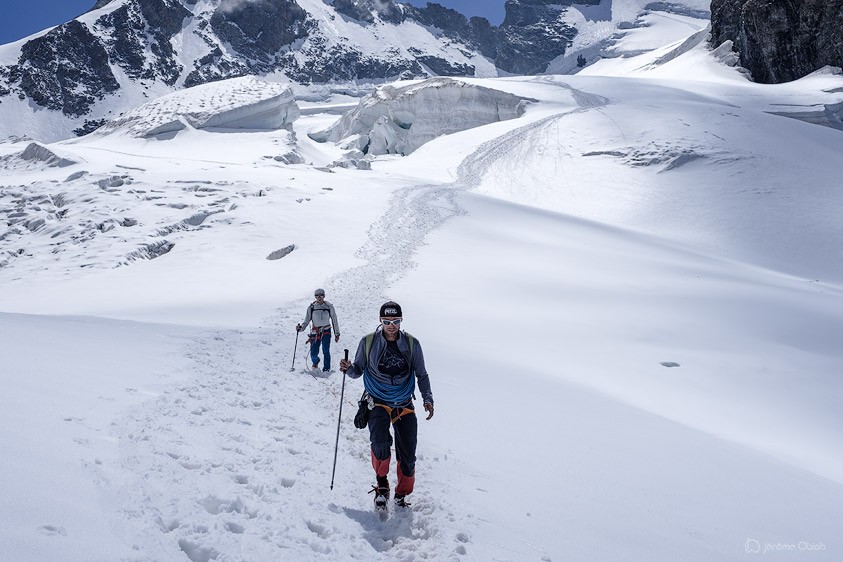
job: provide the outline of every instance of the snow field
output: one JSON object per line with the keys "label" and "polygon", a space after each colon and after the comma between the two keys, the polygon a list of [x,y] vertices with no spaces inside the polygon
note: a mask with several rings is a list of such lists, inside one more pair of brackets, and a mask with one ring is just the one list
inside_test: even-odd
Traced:
{"label": "snow field", "polygon": [[[1,269],[0,311],[99,315],[123,321],[0,314],[3,394],[0,445],[14,454],[0,458],[0,494],[10,499],[1,536],[18,560],[519,560],[747,560],[753,544],[811,544],[805,560],[838,560],[843,467],[839,449],[841,290],[837,261],[839,193],[832,181],[841,132],[765,113],[782,100],[819,104],[832,103],[840,76],[820,75],[782,89],[746,84],[699,45],[663,64],[675,74],[659,79],[576,76],[467,81],[538,100],[523,117],[437,138],[406,157],[375,157],[371,171],[326,168],[341,150],[306,138],[337,118],[309,110],[288,133],[183,130],[165,141],[110,137],[60,145],[81,163],[67,169],[9,170],[3,191],[8,214],[45,212],[44,194],[67,190],[78,224],[98,213],[135,209],[143,237],[205,209],[199,186],[227,210],[169,235],[176,244],[166,255],[110,269],[110,248],[137,245],[134,236],[95,236],[51,262],[54,230],[2,235],[3,248],[30,248]],[[406,329],[422,343],[437,405],[433,421],[420,420],[414,509],[378,519],[365,492],[373,482],[367,434],[351,424],[362,383],[346,380],[335,488],[328,490],[342,380],[340,372],[314,377],[301,367],[308,358],[301,340],[293,363],[294,328],[318,285],[337,307],[343,338],[332,346],[333,363],[376,326],[377,308],[387,298],[403,304]],[[98,187],[120,169],[132,176],[132,189],[159,190],[149,208],[121,186]],[[306,163],[286,165],[273,159],[293,149]],[[90,175],[73,180],[73,192],[61,182],[82,168]],[[278,261],[265,257],[292,244],[297,248]],[[134,324],[127,320],[166,321],[177,325]],[[771,551],[764,557],[789,560],[787,552]],[[82,268],[93,255],[104,262]]]}
{"label": "snow field", "polygon": [[5,508],[0,518],[4,555],[20,560],[48,560],[62,558],[81,560],[113,560],[127,548],[112,530],[114,515],[102,495],[106,491],[101,472],[114,464],[118,456],[114,422],[125,410],[143,404],[183,379],[190,360],[181,354],[184,343],[201,336],[203,330],[92,318],[60,317],[0,314],[3,366],[0,370],[0,445],[3,449],[1,489]]}

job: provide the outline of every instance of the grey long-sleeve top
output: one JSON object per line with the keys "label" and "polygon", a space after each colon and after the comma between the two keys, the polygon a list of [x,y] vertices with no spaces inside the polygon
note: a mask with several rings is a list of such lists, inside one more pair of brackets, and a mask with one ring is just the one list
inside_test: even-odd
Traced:
{"label": "grey long-sleeve top", "polygon": [[[411,366],[411,370],[402,376],[391,377],[378,371],[378,364],[388,345],[380,327],[374,334],[369,355],[368,368],[366,358],[366,337],[362,338],[359,344],[352,364],[346,373],[350,378],[355,379],[363,376],[365,371],[367,377],[371,377],[381,385],[404,386],[413,372],[415,376],[417,385],[421,393],[424,403],[434,404],[432,392],[428,374],[426,370],[422,348],[418,339],[414,337],[414,343],[411,363],[410,356],[409,341],[404,332],[399,332],[398,347]],[[366,383],[366,389],[377,399],[371,390],[372,385]]]}
{"label": "grey long-sleeve top", "polygon": [[302,326],[306,327],[312,321],[314,328],[325,327],[329,327],[333,324],[334,336],[340,336],[340,330],[334,306],[326,300],[321,304],[317,301],[309,305]]}

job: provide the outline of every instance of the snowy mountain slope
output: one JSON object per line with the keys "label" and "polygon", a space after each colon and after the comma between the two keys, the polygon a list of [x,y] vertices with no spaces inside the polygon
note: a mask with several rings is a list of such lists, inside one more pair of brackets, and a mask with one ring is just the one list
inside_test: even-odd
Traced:
{"label": "snowy mountain slope", "polygon": [[[444,40],[414,19],[370,25],[342,16],[322,1],[239,3],[219,0],[184,5],[173,0],[114,0],[46,33],[0,48],[0,84],[0,137],[24,132],[50,142],[90,130],[147,100],[177,89],[229,77],[258,74],[281,81],[293,80],[303,84],[332,82],[379,81],[389,78],[450,74],[496,75],[493,65],[463,41]],[[22,122],[18,112],[32,113],[29,103],[46,109]]]}
{"label": "snowy mountain slope", "polygon": [[569,50],[550,62],[545,71],[549,74],[566,74],[578,72],[582,68],[604,59],[626,58],[654,50],[686,37],[694,31],[707,27],[709,23],[709,3],[705,1],[674,3],[647,2],[638,0],[623,2],[614,2],[603,0],[597,6],[575,5],[564,14],[564,21],[578,30]]}
{"label": "snowy mountain slope", "polygon": [[[408,156],[371,156],[371,171],[330,166],[345,151],[307,136],[337,121],[336,108],[311,105],[287,130],[186,129],[156,139],[107,134],[44,147],[77,165],[4,170],[2,207],[5,221],[52,214],[58,194],[68,193],[67,214],[16,234],[0,233],[0,251],[25,250],[0,269],[1,443],[11,454],[0,459],[0,492],[9,502],[0,536],[17,560],[641,560],[743,560],[756,557],[836,560],[842,547],[838,527],[843,478],[839,333],[843,316],[843,289],[834,257],[842,237],[834,222],[841,196],[834,186],[839,130],[769,114],[776,108],[800,110],[839,102],[841,76],[828,73],[782,87],[751,84],[700,45],[653,64],[665,52],[596,63],[582,76],[548,76],[466,81],[534,100],[521,117],[437,137]],[[337,372],[316,379],[302,369],[305,352],[293,332],[316,286],[324,286],[340,317],[342,336],[333,357],[376,326],[377,307],[389,297],[403,304],[407,329],[423,343],[437,406],[434,419],[422,422],[413,509],[380,521],[371,510],[368,437],[350,424],[361,381],[346,381],[335,489],[328,489],[342,379]],[[174,245],[167,254],[114,267],[116,258],[162,228],[217,207],[226,211],[165,235]],[[56,240],[53,233],[113,212],[138,224]],[[0,144],[0,156],[16,156],[29,142]],[[274,159],[291,151],[305,159],[293,165]],[[118,320],[59,318],[56,314],[97,315]],[[292,246],[294,251],[274,261],[269,254]],[[124,185],[98,184],[121,174]],[[183,326],[216,327],[211,334]]]}
{"label": "snowy mountain slope", "polygon": [[[381,84],[391,80],[439,76],[495,77],[501,72],[512,74],[576,71],[579,51],[587,54],[589,64],[611,36],[623,28],[651,25],[650,19],[657,18],[662,29],[666,21],[683,20],[677,27],[706,25],[708,16],[696,0],[685,0],[681,3],[644,3],[639,0],[589,1],[583,5],[544,0],[506,2],[507,18],[499,28],[482,18],[468,18],[434,3],[421,8],[388,0],[328,2],[321,0],[290,0],[239,2],[230,0],[184,3],[174,0],[117,0],[97,3],[92,10],[70,22],[9,45],[0,46],[0,138],[24,134],[47,143],[87,133],[143,103],[179,89],[227,78],[256,74],[272,81],[293,82],[300,97],[358,90],[360,84]],[[654,48],[670,41],[674,32],[660,38],[655,34],[646,47]]]}
{"label": "snowy mountain slope", "polygon": [[[511,138],[505,156],[497,160],[478,192],[586,218],[593,218],[715,249],[723,255],[812,278],[840,282],[843,277],[838,260],[829,260],[837,251],[837,222],[822,211],[829,200],[840,196],[839,185],[830,178],[825,162],[833,161],[840,148],[839,131],[807,124],[735,105],[735,99],[704,98],[685,89],[663,96],[665,85],[626,79],[622,83],[584,80],[573,82],[584,90],[595,91],[594,83],[604,84],[605,103],[592,112],[550,119],[535,133],[547,138],[538,151],[534,135]],[[789,141],[761,148],[766,139],[778,139],[781,135]],[[526,176],[531,179],[529,191],[521,190],[519,180]],[[796,160],[783,171],[776,163]],[[679,182],[672,170],[682,169]],[[740,122],[743,126],[734,129],[729,122]]]}

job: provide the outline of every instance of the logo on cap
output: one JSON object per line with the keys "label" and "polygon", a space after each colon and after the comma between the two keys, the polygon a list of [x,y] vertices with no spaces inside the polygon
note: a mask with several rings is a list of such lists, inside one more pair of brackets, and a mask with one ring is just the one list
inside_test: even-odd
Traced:
{"label": "logo on cap", "polygon": [[384,315],[387,316],[392,316],[397,315],[397,309],[393,308],[388,308],[384,309]]}

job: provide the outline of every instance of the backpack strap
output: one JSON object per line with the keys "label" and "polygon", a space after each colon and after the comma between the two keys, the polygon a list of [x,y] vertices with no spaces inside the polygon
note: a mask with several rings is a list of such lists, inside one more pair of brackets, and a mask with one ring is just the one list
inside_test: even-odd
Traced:
{"label": "backpack strap", "polygon": [[373,339],[375,334],[372,332],[367,335],[365,339],[365,351],[366,363],[365,370],[368,371],[368,366],[369,356],[372,345]]}
{"label": "backpack strap", "polygon": [[412,370],[413,351],[414,347],[414,337],[410,334],[408,332],[404,332],[404,334],[408,339],[409,348],[410,352],[410,369]]}

